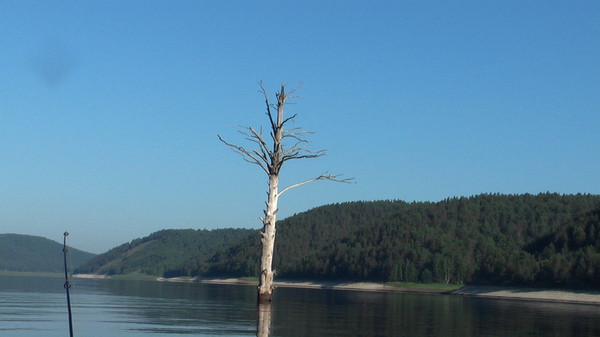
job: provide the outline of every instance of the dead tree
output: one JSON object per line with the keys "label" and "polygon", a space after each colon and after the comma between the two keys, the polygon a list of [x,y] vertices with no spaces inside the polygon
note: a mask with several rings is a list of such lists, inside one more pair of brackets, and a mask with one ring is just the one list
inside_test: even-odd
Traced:
{"label": "dead tree", "polygon": [[272,267],[276,228],[276,222],[279,197],[288,190],[318,180],[328,180],[342,182],[350,182],[350,179],[341,179],[333,175],[322,175],[300,182],[279,190],[279,178],[283,164],[291,160],[315,158],[325,155],[323,150],[314,152],[306,148],[307,141],[305,135],[311,133],[297,128],[284,129],[286,126],[296,118],[296,114],[286,118],[284,114],[284,107],[288,98],[295,90],[295,89],[286,94],[285,85],[281,85],[281,90],[275,94],[277,100],[277,104],[271,104],[267,93],[261,82],[260,86],[266,102],[266,111],[270,124],[270,140],[265,139],[261,129],[257,130],[251,127],[243,127],[240,132],[250,141],[254,144],[254,149],[250,149],[229,143],[219,136],[219,140],[241,155],[245,161],[259,166],[268,176],[268,197],[264,214],[260,219],[263,224],[263,229],[260,233],[262,245],[258,293],[258,303],[270,302],[274,288],[273,283],[275,272]]}

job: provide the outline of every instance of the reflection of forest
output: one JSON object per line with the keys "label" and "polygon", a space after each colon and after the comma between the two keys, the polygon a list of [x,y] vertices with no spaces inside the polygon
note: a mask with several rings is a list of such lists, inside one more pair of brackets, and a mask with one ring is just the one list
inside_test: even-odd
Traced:
{"label": "reflection of forest", "polygon": [[[551,331],[561,336],[573,335],[575,331],[585,330],[584,336],[597,335],[600,325],[592,322],[600,317],[600,308],[566,304],[518,301],[495,300],[444,295],[402,294],[279,288],[272,305],[271,334],[279,336],[326,336],[330,335],[375,336],[474,336],[547,335]],[[587,321],[591,324],[582,326],[582,320]]]}

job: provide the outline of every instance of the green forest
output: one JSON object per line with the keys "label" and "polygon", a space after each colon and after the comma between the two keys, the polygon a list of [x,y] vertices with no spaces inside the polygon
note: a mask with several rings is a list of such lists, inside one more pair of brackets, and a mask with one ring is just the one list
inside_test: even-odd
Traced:
{"label": "green forest", "polygon": [[[518,285],[583,288],[600,288],[600,195],[567,195],[544,193],[536,195],[515,195],[485,194],[469,197],[457,197],[435,202],[376,201],[352,202],[323,206],[287,218],[278,223],[274,263],[278,278],[301,279],[392,281],[431,283]],[[147,274],[167,276],[219,276],[238,277],[258,275],[260,247],[258,231],[230,230],[204,231],[207,237],[219,231],[225,231],[210,240],[191,239],[187,236],[198,231],[164,231],[119,247],[99,256],[77,270],[79,272],[124,273],[136,270]],[[152,251],[154,258],[132,258],[135,249]],[[150,245],[156,240],[164,241],[164,246]],[[178,234],[166,239],[165,233]]]}

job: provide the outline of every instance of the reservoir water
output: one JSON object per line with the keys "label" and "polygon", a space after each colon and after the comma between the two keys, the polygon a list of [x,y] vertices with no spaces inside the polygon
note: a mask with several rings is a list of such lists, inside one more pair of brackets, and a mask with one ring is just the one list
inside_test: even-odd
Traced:
{"label": "reservoir water", "polygon": [[[257,311],[255,290],[253,286],[219,285],[122,280],[84,280],[74,279],[71,295],[73,305],[74,331],[76,337],[123,336],[127,337],[192,335],[197,336],[407,336],[415,337],[430,336],[600,336],[600,306],[491,299],[442,295],[434,295],[281,288],[277,289],[273,304]],[[68,336],[68,320],[63,279],[51,277],[0,276],[0,336],[22,337],[39,336],[49,337]]]}

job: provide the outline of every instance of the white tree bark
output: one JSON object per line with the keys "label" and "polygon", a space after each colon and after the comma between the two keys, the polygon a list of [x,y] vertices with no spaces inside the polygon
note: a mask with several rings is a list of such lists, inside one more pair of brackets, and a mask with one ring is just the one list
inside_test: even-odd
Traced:
{"label": "white tree bark", "polygon": [[272,269],[276,229],[276,220],[279,194],[278,191],[279,175],[271,175],[269,178],[269,188],[267,206],[265,213],[265,217],[261,219],[263,223],[263,230],[261,233],[262,252],[260,266],[261,273],[259,279],[259,288],[258,292],[259,298],[259,302],[270,301],[274,288],[273,284],[274,276],[274,272]]}

